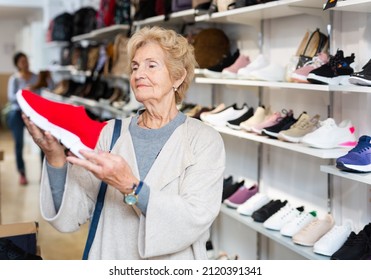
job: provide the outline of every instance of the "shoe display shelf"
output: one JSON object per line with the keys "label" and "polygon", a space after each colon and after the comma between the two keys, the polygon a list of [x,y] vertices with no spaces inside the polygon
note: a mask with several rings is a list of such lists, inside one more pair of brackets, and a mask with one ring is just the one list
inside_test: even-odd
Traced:
{"label": "shoe display shelf", "polygon": [[308,259],[315,260],[329,260],[330,258],[326,256],[314,253],[313,251],[313,247],[309,247],[303,246],[298,245],[293,242],[291,237],[287,237],[282,235],[279,231],[270,230],[265,228],[262,223],[255,222],[252,217],[239,214],[236,209],[230,208],[223,204],[222,203],[221,209],[221,213],[228,216],[246,226],[250,228],[276,242],[291,250],[296,253]]}
{"label": "shoe display shelf", "polygon": [[281,0],[279,1],[273,1],[262,4],[254,5],[226,11],[213,13],[211,15],[207,14],[198,16],[195,19],[196,22],[203,22],[207,21],[209,22],[226,23],[224,24],[233,23],[241,23],[247,25],[260,25],[261,20],[298,15],[305,13],[323,16],[328,14],[323,12],[322,8],[325,0]]}
{"label": "shoe display shelf", "polygon": [[124,32],[128,32],[130,28],[130,26],[126,24],[121,24],[123,25],[114,25],[94,30],[88,33],[75,36],[74,35],[71,39],[72,42],[80,42],[87,41],[87,43],[92,42],[96,42],[98,43],[108,41],[112,41],[115,37],[118,34]]}
{"label": "shoe display shelf", "polygon": [[165,15],[161,15],[148,18],[147,18],[143,20],[133,21],[133,26],[136,28],[140,28],[141,26],[152,25],[150,26],[156,25],[165,27],[166,26],[170,26],[180,24],[191,23],[195,22],[195,17],[199,15],[205,14],[207,12],[206,10],[196,9],[190,9],[182,11],[176,12],[169,14],[169,18],[165,20]]}
{"label": "shoe display shelf", "polygon": [[355,12],[370,13],[371,11],[371,1],[369,0],[349,0],[345,1],[338,1],[335,7],[333,8],[332,9],[336,11],[342,11]]}
{"label": "shoe display shelf", "polygon": [[67,41],[50,41],[45,43],[45,47],[50,48],[59,48],[67,46],[71,43]]}
{"label": "shoe display shelf", "polygon": [[304,145],[300,143],[292,143],[281,141],[282,140],[268,138],[267,136],[258,135],[254,133],[250,133],[242,131],[232,129],[228,127],[218,127],[214,126],[214,128],[221,133],[245,139],[252,141],[269,145],[289,150],[323,159],[335,159],[346,154],[350,150],[346,148],[322,149],[318,149],[309,147]]}
{"label": "shoe display shelf", "polygon": [[326,92],[330,91],[330,87],[328,85],[310,84],[301,83],[279,82],[275,82],[263,81],[253,80],[231,79],[218,79],[212,78],[196,77],[195,83],[204,84],[227,85],[241,86],[258,87],[282,88],[292,89],[309,90],[323,91]]}
{"label": "shoe display shelf", "polygon": [[351,180],[366,184],[371,185],[371,174],[369,173],[356,173],[343,171],[332,165],[320,165],[320,170],[325,173],[333,175]]}

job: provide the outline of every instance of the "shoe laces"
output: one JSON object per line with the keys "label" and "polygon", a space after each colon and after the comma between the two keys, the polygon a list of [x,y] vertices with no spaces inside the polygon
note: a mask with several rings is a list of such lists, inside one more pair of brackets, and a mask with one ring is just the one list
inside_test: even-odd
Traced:
{"label": "shoe laces", "polygon": [[324,64],[326,63],[321,59],[320,54],[317,54],[319,55],[313,57],[312,60],[309,61],[304,64],[303,67],[307,66],[311,66],[315,68],[318,68]]}
{"label": "shoe laces", "polygon": [[361,137],[359,140],[358,144],[352,149],[348,152],[351,153],[356,153],[360,154],[366,151],[370,150],[371,146],[366,143],[368,142],[366,137]]}

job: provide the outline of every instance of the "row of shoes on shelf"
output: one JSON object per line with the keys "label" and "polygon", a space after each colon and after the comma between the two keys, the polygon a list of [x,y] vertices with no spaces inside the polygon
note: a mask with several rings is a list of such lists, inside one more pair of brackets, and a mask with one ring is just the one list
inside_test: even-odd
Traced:
{"label": "row of shoes on shelf", "polygon": [[353,52],[350,56],[344,56],[344,52],[340,49],[333,55],[329,55],[324,52],[319,53],[301,67],[296,68],[291,72],[287,73],[289,65],[283,66],[276,63],[269,63],[269,61],[263,54],[259,54],[254,60],[236,50],[232,55],[227,57],[221,62],[206,69],[200,69],[199,73],[209,78],[239,79],[246,80],[254,80],[276,82],[289,82],[306,83],[330,85],[350,85],[371,86],[371,60],[366,63],[360,71],[356,72],[351,65],[354,62],[355,56]]}
{"label": "row of shoes on shelf", "polygon": [[332,259],[342,259],[346,260],[357,259],[367,259],[371,258],[371,250],[369,246],[371,241],[371,223],[367,225],[357,234],[353,231],[351,223],[345,223],[342,225],[336,225],[334,218],[331,214],[327,214],[321,219],[317,216],[317,211],[305,211],[305,206],[293,207],[287,200],[271,199],[265,194],[259,191],[257,183],[244,179],[234,180],[232,175],[224,179],[222,201],[228,207],[234,209],[241,215],[251,217],[254,222],[262,223],[264,228],[273,231],[279,231],[283,236],[291,238],[294,244],[310,247],[313,247],[313,252],[317,254],[328,256]]}
{"label": "row of shoes on shelf", "polygon": [[336,85],[352,85],[371,86],[371,60],[366,63],[361,70],[356,72],[352,66],[355,60],[355,54],[353,53],[348,56],[344,56],[344,50],[338,49],[334,55],[328,54],[328,37],[317,28],[314,32],[307,31],[302,39],[296,52],[285,66],[276,63],[270,62],[268,58],[260,53],[254,60],[238,49],[233,52],[226,55],[214,65],[203,69],[199,69],[199,73],[209,78],[241,79],[246,80],[255,80],[277,82],[291,82]]}
{"label": "row of shoes on shelf", "polygon": [[228,127],[234,130],[239,130],[271,138],[293,143],[300,143],[310,147],[322,149],[329,149],[341,147],[352,148],[357,145],[357,139],[355,135],[355,128],[350,119],[342,120],[338,125],[333,117],[321,121],[319,113],[312,116],[304,111],[295,119],[293,110],[282,109],[281,111],[272,111],[270,107],[266,107],[262,104],[255,109],[245,103],[241,107],[237,103],[227,106],[223,103],[221,103],[213,108],[205,107],[198,105],[190,105],[190,116],[194,116],[204,122],[216,127]]}

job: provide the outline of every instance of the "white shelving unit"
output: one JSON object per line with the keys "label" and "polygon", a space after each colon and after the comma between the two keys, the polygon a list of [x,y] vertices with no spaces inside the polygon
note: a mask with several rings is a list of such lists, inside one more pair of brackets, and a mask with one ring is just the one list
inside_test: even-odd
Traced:
{"label": "white shelving unit", "polygon": [[339,169],[335,166],[321,165],[320,168],[321,171],[326,173],[334,175],[340,177],[359,182],[371,185],[371,174],[369,173],[355,173],[343,171]]}
{"label": "white shelving unit", "polygon": [[223,127],[213,127],[221,133],[252,141],[269,145],[277,147],[284,149],[289,150],[323,159],[334,159],[344,155],[350,150],[345,148],[323,149],[317,149],[306,146],[300,143],[293,143],[285,142],[280,140],[268,138],[267,136],[257,135],[257,134],[236,130],[227,127]]}
{"label": "white shelving unit", "polygon": [[174,25],[186,23],[193,23],[195,20],[195,16],[203,14],[207,12],[206,10],[190,9],[189,10],[179,11],[180,12],[171,13],[168,20],[165,20],[165,15],[161,15],[153,17],[138,21],[134,21],[133,24],[134,27],[139,27],[149,25],[171,26]]}
{"label": "white shelving unit", "polygon": [[230,217],[244,225],[275,241],[287,248],[300,255],[306,258],[316,260],[328,260],[329,257],[317,254],[313,252],[313,247],[307,247],[298,245],[294,243],[290,237],[286,237],[280,234],[280,232],[271,230],[265,228],[262,223],[255,222],[252,218],[248,216],[244,216],[238,213],[235,209],[229,208],[223,204],[221,207],[221,213]]}
{"label": "white shelving unit", "polygon": [[230,79],[218,79],[212,78],[196,77],[195,82],[201,84],[206,84],[229,85],[241,86],[254,87],[262,87],[277,88],[281,88],[307,90],[314,90],[318,91],[329,92],[330,88],[328,85],[310,84],[301,83],[279,82],[260,81],[254,80]]}
{"label": "white shelving unit", "polygon": [[348,1],[350,0],[346,1],[338,1],[336,7],[333,8],[334,10],[339,11],[358,12],[365,13],[370,13],[371,11],[371,4],[369,0],[354,0]]}
{"label": "white shelving unit", "polygon": [[[164,22],[164,16],[160,16],[146,19],[142,21],[134,22],[134,26],[140,27],[146,25],[173,25],[186,22],[205,23],[234,24],[251,25],[259,29],[262,27],[261,22],[268,19],[275,19],[305,14],[318,16],[323,19],[327,24],[330,20],[330,11],[353,11],[365,13],[371,12],[371,1],[360,0],[346,1],[339,1],[336,7],[330,10],[323,11],[326,0],[280,0],[226,11],[214,13],[210,15],[206,13],[198,15],[193,11],[189,10],[178,13],[171,14],[168,21]],[[316,91],[325,94],[330,94],[330,100],[332,97],[332,93],[367,93],[371,92],[371,87],[353,86],[336,86],[280,82],[272,82],[234,79],[217,79],[207,78],[202,76],[202,70],[196,68],[195,75],[196,73],[195,84],[201,84],[231,86],[265,88],[296,89],[298,93],[310,91]],[[213,127],[218,131],[223,134],[271,146],[293,151],[297,153],[311,156],[316,158],[333,160],[347,153],[349,149],[331,149],[325,150],[308,147],[302,144],[289,143],[259,135],[231,129],[227,127]],[[221,214],[229,217],[233,220],[282,245],[292,251],[308,259],[328,260],[329,257],[320,255],[313,253],[313,248],[301,246],[294,244],[291,239],[283,236],[278,232],[271,231],[264,228],[262,224],[254,222],[251,217],[246,217],[241,215],[235,210],[222,205],[221,210]],[[371,175],[346,173],[337,169],[333,166],[321,165],[319,170],[326,173],[330,176],[334,175],[368,184],[371,184]]]}
{"label": "white shelving unit", "polygon": [[94,30],[86,34],[78,35],[71,38],[71,42],[87,41],[102,42],[106,40],[113,40],[114,37],[118,34],[124,32],[128,32],[130,27],[128,26],[130,25],[114,25],[110,26]]}
{"label": "white shelving unit", "polygon": [[206,21],[226,24],[231,23],[239,23],[249,25],[258,25],[261,20],[284,17],[306,13],[312,13],[319,14],[319,11],[322,10],[323,0],[283,0],[279,1],[273,1],[262,4],[249,6],[241,8],[220,12],[198,16],[195,19],[196,22],[202,22]]}

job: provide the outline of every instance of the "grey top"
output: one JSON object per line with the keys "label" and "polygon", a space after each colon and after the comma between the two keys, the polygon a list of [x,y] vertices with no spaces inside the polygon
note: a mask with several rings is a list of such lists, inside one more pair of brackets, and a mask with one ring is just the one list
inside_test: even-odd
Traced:
{"label": "grey top", "polygon": [[[158,155],[169,138],[173,133],[177,127],[184,123],[187,116],[180,112],[177,115],[173,120],[163,127],[158,129],[146,129],[137,125],[139,115],[144,111],[139,111],[136,115],[132,117],[129,127],[130,132],[134,146],[135,155],[137,160],[140,177],[140,180],[143,181],[153,164]],[[66,180],[67,164],[66,164],[61,168],[54,168],[47,164],[47,170],[56,211],[60,208],[64,192],[64,188]],[[144,183],[141,190],[137,205],[144,215],[146,214],[150,189],[148,185]]]}
{"label": "grey top", "polygon": [[32,73],[31,78],[27,81],[24,79],[20,77],[18,73],[14,73],[14,74],[10,76],[8,83],[8,90],[7,94],[8,96],[8,100],[11,104],[11,109],[14,110],[20,110],[20,108],[16,98],[16,94],[19,89],[23,89],[27,87],[36,83],[38,79],[38,77],[36,74]]}

